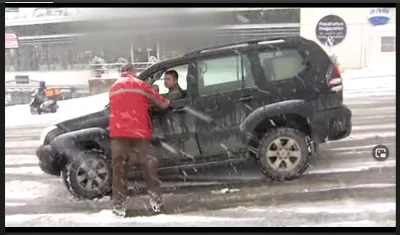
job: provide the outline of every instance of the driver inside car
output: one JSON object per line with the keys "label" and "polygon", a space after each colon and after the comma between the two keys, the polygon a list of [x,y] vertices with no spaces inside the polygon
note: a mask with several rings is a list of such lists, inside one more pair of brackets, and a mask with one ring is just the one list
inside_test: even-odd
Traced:
{"label": "driver inside car", "polygon": [[178,83],[178,78],[179,76],[176,70],[169,70],[165,72],[164,83],[165,87],[169,89],[169,91],[166,95],[165,97],[169,100],[176,100],[185,98],[185,93],[180,87]]}

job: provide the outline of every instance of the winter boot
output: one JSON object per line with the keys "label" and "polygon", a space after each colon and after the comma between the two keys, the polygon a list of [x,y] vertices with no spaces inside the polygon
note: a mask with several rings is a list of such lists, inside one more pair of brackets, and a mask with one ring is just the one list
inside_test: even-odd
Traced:
{"label": "winter boot", "polygon": [[126,217],[126,209],[125,205],[121,204],[114,204],[112,211],[114,215],[121,217]]}
{"label": "winter boot", "polygon": [[150,204],[154,213],[162,213],[164,209],[165,203],[162,199],[163,198],[157,198],[155,199],[151,198],[150,200]]}

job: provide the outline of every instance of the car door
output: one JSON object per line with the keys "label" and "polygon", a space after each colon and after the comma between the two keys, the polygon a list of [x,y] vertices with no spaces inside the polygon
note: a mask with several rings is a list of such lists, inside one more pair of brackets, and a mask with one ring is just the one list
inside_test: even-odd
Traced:
{"label": "car door", "polygon": [[232,152],[238,151],[246,147],[241,142],[239,136],[240,131],[239,126],[243,121],[252,111],[251,102],[257,90],[254,85],[254,81],[250,66],[246,71],[244,61],[245,55],[238,55],[237,53],[220,57],[209,58],[198,61],[198,71],[197,75],[198,83],[196,97],[193,98],[193,104],[196,110],[205,116],[213,120],[212,124],[208,123],[206,118],[202,120],[202,118],[196,118],[197,135],[200,149],[204,155],[216,155],[217,158],[222,153],[229,155]]}
{"label": "car door", "polygon": [[[179,75],[178,81],[181,88],[184,90],[186,94],[185,98],[177,100],[172,100],[171,103],[172,109],[165,112],[156,112],[153,117],[154,133],[155,136],[161,136],[163,140],[163,146],[159,149],[158,154],[161,162],[160,167],[162,168],[178,166],[193,162],[195,158],[200,155],[199,148],[196,137],[196,128],[193,117],[185,112],[185,108],[191,106],[191,93],[186,84],[189,76],[188,70],[190,70],[188,63],[170,68],[164,68],[165,71],[173,69],[177,71]],[[163,81],[164,73],[159,80],[152,84],[160,87],[160,94],[165,94],[169,91],[164,88]]]}

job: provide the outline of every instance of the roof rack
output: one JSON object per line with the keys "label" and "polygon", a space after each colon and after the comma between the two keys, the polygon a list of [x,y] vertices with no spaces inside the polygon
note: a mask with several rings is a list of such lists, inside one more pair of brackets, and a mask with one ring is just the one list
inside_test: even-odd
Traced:
{"label": "roof rack", "polygon": [[302,38],[303,37],[297,36],[292,36],[290,37],[273,37],[266,39],[260,39],[243,41],[227,44],[216,46],[209,47],[191,51],[183,55],[184,56],[199,54],[206,51],[210,51],[226,49],[230,49],[234,48],[247,46],[253,44],[263,44],[272,43],[276,41],[285,41],[298,40]]}

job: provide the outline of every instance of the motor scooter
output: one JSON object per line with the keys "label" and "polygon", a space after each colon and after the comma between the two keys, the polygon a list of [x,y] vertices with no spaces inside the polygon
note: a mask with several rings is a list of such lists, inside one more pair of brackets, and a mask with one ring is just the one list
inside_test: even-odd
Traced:
{"label": "motor scooter", "polygon": [[37,93],[31,95],[32,99],[30,103],[29,102],[30,110],[31,114],[33,115],[37,114],[39,115],[42,113],[55,113],[59,107],[56,100],[54,99],[48,99],[43,102],[40,100]]}

